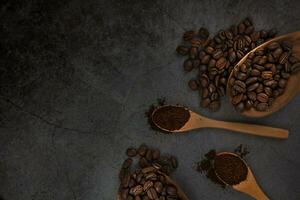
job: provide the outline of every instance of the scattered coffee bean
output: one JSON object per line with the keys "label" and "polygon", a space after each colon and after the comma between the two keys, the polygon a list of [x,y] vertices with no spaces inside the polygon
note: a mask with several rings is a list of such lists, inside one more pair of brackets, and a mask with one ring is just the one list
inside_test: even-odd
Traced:
{"label": "scattered coffee bean", "polygon": [[129,157],[133,157],[137,155],[137,150],[134,148],[131,147],[127,149],[127,154]]}

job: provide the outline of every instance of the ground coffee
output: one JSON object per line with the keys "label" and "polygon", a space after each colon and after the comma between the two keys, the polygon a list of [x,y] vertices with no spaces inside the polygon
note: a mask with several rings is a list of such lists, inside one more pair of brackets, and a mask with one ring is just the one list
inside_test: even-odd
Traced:
{"label": "ground coffee", "polygon": [[217,155],[215,158],[215,164],[214,162],[215,170],[216,174],[226,183],[230,185],[234,185],[238,184],[246,179],[248,173],[248,169],[245,163],[238,157],[233,155],[227,154],[223,154],[221,155]]}
{"label": "ground coffee", "polygon": [[[217,157],[216,154],[216,150],[211,150],[207,153],[206,153],[204,158],[199,162],[197,164],[196,170],[206,175],[206,177],[214,183],[221,186],[221,187],[225,188],[226,186],[218,177],[216,174],[216,169],[215,162]],[[243,157],[247,155],[249,153],[248,148],[241,144],[234,150],[235,153],[241,157]]]}
{"label": "ground coffee", "polygon": [[189,111],[182,107],[172,106],[165,106],[160,108],[153,114],[152,119],[155,125],[156,124],[158,126],[170,131],[177,130],[183,127],[189,119],[190,118],[190,114]]}
{"label": "ground coffee", "polygon": [[200,92],[201,100],[200,105],[205,108],[209,108],[210,111],[214,112],[220,109],[220,98],[224,96],[228,77],[234,67],[238,62],[242,58],[252,49],[268,40],[276,35],[276,31],[273,29],[269,31],[262,30],[257,32],[250,18],[246,18],[237,25],[234,25],[225,30],[219,30],[217,34],[213,38],[209,38],[209,33],[207,29],[201,27],[198,32],[190,31],[185,32],[183,36],[183,44],[177,47],[177,52],[180,54],[189,57],[184,62],[184,71],[189,72],[196,68],[197,72],[197,77],[189,81],[188,85],[192,90]]}
{"label": "ground coffee", "polygon": [[[123,163],[119,175],[120,183],[119,192],[121,200],[142,200],[146,199],[150,200],[155,199],[176,199],[180,200],[177,192],[177,188],[173,185],[167,182],[166,178],[159,172],[162,172],[168,175],[178,167],[177,159],[173,156],[162,155],[158,149],[149,148],[147,145],[143,144],[138,148],[130,147],[125,151],[128,157]],[[130,170],[133,166],[133,159],[137,156],[139,157],[138,166],[134,171]]]}

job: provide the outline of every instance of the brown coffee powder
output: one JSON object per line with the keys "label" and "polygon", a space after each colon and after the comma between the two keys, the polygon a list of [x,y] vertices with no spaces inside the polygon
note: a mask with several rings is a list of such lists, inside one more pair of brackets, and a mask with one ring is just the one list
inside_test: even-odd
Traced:
{"label": "brown coffee powder", "polygon": [[230,185],[234,185],[238,184],[243,181],[247,178],[248,170],[248,169],[245,163],[238,157],[233,155],[227,154],[220,154],[222,155],[217,155],[215,158],[215,163],[214,163],[216,174],[226,183]]}
{"label": "brown coffee powder", "polygon": [[177,130],[183,127],[189,119],[190,118],[190,114],[189,111],[182,107],[172,106],[165,106],[160,108],[153,114],[152,118],[153,122],[160,127],[170,131]]}

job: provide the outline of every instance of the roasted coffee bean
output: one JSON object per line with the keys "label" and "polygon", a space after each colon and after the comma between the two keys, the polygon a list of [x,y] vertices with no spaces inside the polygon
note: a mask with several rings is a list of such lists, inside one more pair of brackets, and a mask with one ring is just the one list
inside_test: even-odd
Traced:
{"label": "roasted coffee bean", "polygon": [[282,53],[279,59],[279,63],[281,64],[285,64],[288,60],[289,54],[288,52],[283,52],[285,53]]}
{"label": "roasted coffee bean", "polygon": [[202,99],[207,98],[209,94],[209,92],[207,88],[203,88],[201,92],[201,95]]}
{"label": "roasted coffee bean", "polygon": [[188,41],[192,39],[193,39],[194,35],[195,37],[195,32],[193,31],[186,31],[183,36],[183,40]]}
{"label": "roasted coffee bean", "polygon": [[217,66],[218,70],[220,70],[224,69],[225,65],[226,67],[227,62],[225,58],[223,57],[222,57],[218,59],[216,63],[216,68]]}
{"label": "roasted coffee bean", "polygon": [[255,69],[251,70],[251,74],[250,72],[251,76],[260,76],[261,72],[259,70]]}
{"label": "roasted coffee bean", "polygon": [[176,50],[178,54],[185,56],[186,55],[189,53],[189,48],[181,45],[179,46],[178,46]]}
{"label": "roasted coffee bean", "polygon": [[216,63],[216,60],[215,59],[211,59],[208,64],[208,67],[211,68],[215,67]]}
{"label": "roasted coffee bean", "polygon": [[211,56],[207,54],[204,56],[203,57],[201,60],[202,64],[208,64],[209,61],[211,57],[209,57]]}
{"label": "roasted coffee bean", "polygon": [[152,181],[146,181],[143,186],[143,190],[146,192],[154,185]]}
{"label": "roasted coffee bean", "polygon": [[203,39],[207,39],[209,36],[209,31],[205,28],[201,27],[198,32],[200,38]]}
{"label": "roasted coffee bean", "polygon": [[278,47],[280,48],[277,48],[275,51],[274,50],[272,54],[275,60],[277,60],[281,55],[283,51],[282,48]]}
{"label": "roasted coffee bean", "polygon": [[280,79],[278,83],[279,87],[281,88],[285,88],[286,86],[287,81],[284,79]]}
{"label": "roasted coffee bean", "polygon": [[216,88],[214,84],[210,83],[208,87],[209,92],[212,93],[216,91]]}
{"label": "roasted coffee bean", "polygon": [[137,154],[137,150],[135,148],[129,147],[131,148],[128,148],[126,152],[127,156],[132,157],[136,156]]}
{"label": "roasted coffee bean", "polygon": [[146,158],[142,157],[141,159],[140,157],[139,164],[141,168],[145,168],[145,167],[149,166],[149,164]]}
{"label": "roasted coffee bean", "polygon": [[194,47],[200,47],[202,43],[202,41],[201,40],[197,38],[194,38],[190,40],[191,46]]}
{"label": "roasted coffee bean", "polygon": [[297,59],[298,58],[293,55],[292,54],[289,58],[289,62],[292,64],[294,64],[298,62],[300,61]]}
{"label": "roasted coffee bean", "polygon": [[253,91],[249,92],[247,92],[247,95],[250,100],[255,101],[256,100],[256,96],[257,96],[255,92]]}
{"label": "roasted coffee bean", "polygon": [[209,98],[206,98],[201,100],[201,105],[200,103],[201,107],[205,108],[209,106],[210,102],[211,102]]}
{"label": "roasted coffee bean", "polygon": [[284,64],[284,68],[285,72],[290,73],[291,69],[291,64],[289,62],[285,62]]}
{"label": "roasted coffee bean", "polygon": [[233,97],[231,102],[232,102],[233,105],[235,105],[241,102],[243,98],[243,94],[241,94],[243,93],[239,94]]}
{"label": "roasted coffee bean", "polygon": [[195,59],[197,57],[198,53],[198,51],[196,47],[191,47],[190,50],[189,55],[191,59]]}
{"label": "roasted coffee bean", "polygon": [[187,60],[185,60],[184,65],[184,70],[188,72],[192,71],[193,67],[194,69],[193,62],[189,59]]}
{"label": "roasted coffee bean", "polygon": [[148,161],[152,161],[152,157],[153,159],[152,155],[152,151],[153,150],[149,149],[148,150],[145,157]]}
{"label": "roasted coffee bean", "polygon": [[251,84],[247,89],[248,93],[249,92],[256,90],[259,85],[259,83],[253,83],[255,84]]}
{"label": "roasted coffee bean", "polygon": [[296,73],[300,71],[300,62],[296,63],[291,66],[291,71],[292,73]]}
{"label": "roasted coffee bean", "polygon": [[177,168],[178,167],[178,163],[176,158],[173,156],[170,157],[171,164],[173,168]]}
{"label": "roasted coffee bean", "polygon": [[271,71],[263,71],[261,75],[262,78],[265,79],[271,79],[273,76],[273,72]]}
{"label": "roasted coffee bean", "polygon": [[270,97],[272,94],[272,89],[269,87],[264,87],[264,92]]}
{"label": "roasted coffee bean", "polygon": [[127,188],[129,186],[130,178],[130,174],[128,171],[123,177],[121,181],[121,184],[123,188]]}
{"label": "roasted coffee bean", "polygon": [[218,95],[221,97],[225,95],[225,88],[222,86],[221,86],[217,88]]}
{"label": "roasted coffee bean", "polygon": [[258,103],[256,107],[257,110],[260,111],[266,111],[268,108],[268,104],[266,103]]}
{"label": "roasted coffee bean", "polygon": [[156,190],[152,187],[149,189],[148,188],[147,195],[149,198],[149,199],[154,200],[158,198]]}
{"label": "roasted coffee bean", "polygon": [[237,79],[242,80],[246,80],[247,78],[247,74],[242,72],[239,72],[237,76]]}
{"label": "roasted coffee bean", "polygon": [[177,191],[176,187],[175,187],[171,185],[170,184],[167,188],[167,194],[172,195],[176,195],[177,193]]}
{"label": "roasted coffee bean", "polygon": [[255,91],[257,92],[255,93],[260,93],[264,91],[264,87],[263,84],[260,83],[258,87],[257,87]]}
{"label": "roasted coffee bean", "polygon": [[264,103],[268,102],[268,98],[269,98],[267,94],[263,93],[259,93],[257,96],[257,100]]}
{"label": "roasted coffee bean", "polygon": [[277,42],[273,42],[271,43],[266,47],[270,50],[274,50],[280,47],[280,44]]}
{"label": "roasted coffee bean", "polygon": [[287,79],[291,76],[290,75],[289,73],[286,73],[282,71],[281,73],[281,77],[285,79]]}
{"label": "roasted coffee bean", "polygon": [[128,158],[123,162],[122,167],[122,168],[126,169],[130,167],[133,161],[131,158]]}
{"label": "roasted coffee bean", "polygon": [[161,182],[157,181],[156,183],[155,181],[154,188],[155,189],[157,193],[161,193],[163,189],[163,184]]}
{"label": "roasted coffee bean", "polygon": [[202,75],[200,79],[200,83],[203,88],[204,88],[208,87],[209,81],[207,76],[206,75]]}
{"label": "roasted coffee bean", "polygon": [[137,153],[141,156],[145,156],[148,148],[145,144],[144,144],[140,145],[140,146],[137,151],[139,152]]}
{"label": "roasted coffee bean", "polygon": [[218,60],[218,59],[222,57],[223,53],[222,50],[218,49],[216,49],[213,53],[212,55],[214,59]]}
{"label": "roasted coffee bean", "polygon": [[205,48],[205,52],[208,54],[212,54],[214,52],[214,48],[210,46],[208,46]]}
{"label": "roasted coffee bean", "polygon": [[189,88],[192,90],[198,90],[199,85],[198,84],[197,80],[190,80],[188,83]]}
{"label": "roasted coffee bean", "polygon": [[237,106],[235,107],[238,112],[243,112],[245,110],[245,106],[243,102],[239,102],[241,103],[237,104]]}
{"label": "roasted coffee bean", "polygon": [[258,79],[257,77],[251,77],[247,79],[246,82],[247,85],[254,83],[256,83]]}
{"label": "roasted coffee bean", "polygon": [[267,58],[268,56],[268,62],[272,63],[275,62],[275,59],[272,54],[268,54]]}
{"label": "roasted coffee bean", "polygon": [[158,160],[160,157],[160,151],[158,149],[154,149],[152,154],[153,160]]}
{"label": "roasted coffee bean", "polygon": [[264,71],[266,69],[262,66],[257,64],[254,64],[253,67],[258,70],[260,71]]}
{"label": "roasted coffee bean", "polygon": [[209,109],[211,112],[215,112],[219,110],[220,108],[220,102],[218,101],[212,101],[209,105]]}

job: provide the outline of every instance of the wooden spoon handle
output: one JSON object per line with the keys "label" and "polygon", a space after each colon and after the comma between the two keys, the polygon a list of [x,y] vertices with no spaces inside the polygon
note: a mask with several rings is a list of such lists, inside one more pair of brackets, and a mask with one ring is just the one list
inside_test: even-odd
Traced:
{"label": "wooden spoon handle", "polygon": [[216,128],[224,129],[229,130],[255,135],[269,137],[284,139],[288,138],[289,132],[288,130],[277,128],[269,127],[267,126],[250,124],[233,122],[218,121],[216,120],[208,119],[205,123],[205,127]]}

